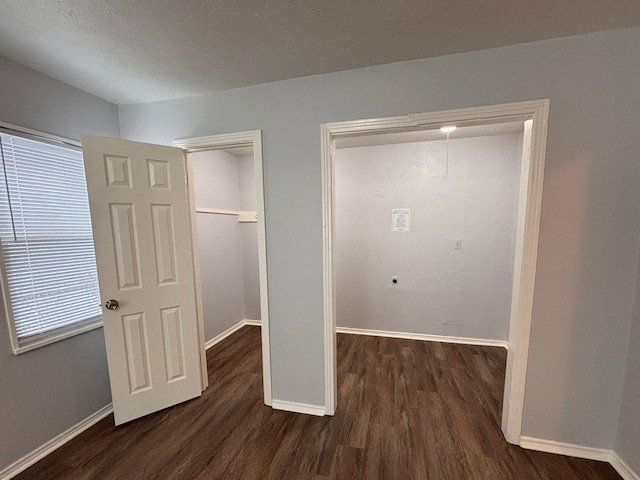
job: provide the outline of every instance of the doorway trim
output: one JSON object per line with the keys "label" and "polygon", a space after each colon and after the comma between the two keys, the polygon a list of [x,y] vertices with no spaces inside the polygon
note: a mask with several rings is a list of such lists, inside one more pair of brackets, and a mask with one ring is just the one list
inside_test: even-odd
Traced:
{"label": "doorway trim", "polygon": [[[240,132],[174,140],[173,145],[182,148],[186,154],[206,150],[217,150],[228,148],[247,146],[253,147],[254,166],[257,200],[257,229],[260,297],[262,356],[264,396],[264,404],[272,406],[271,365],[269,323],[268,288],[267,267],[265,213],[263,161],[262,146],[262,130]],[[198,255],[198,250],[196,244],[196,216],[193,183],[189,181],[188,190],[189,194],[190,216],[194,246],[194,261],[196,265],[196,289],[198,312],[200,317],[202,352],[203,386],[207,386],[207,368],[206,355],[204,347],[204,327],[202,293]],[[187,178],[193,178],[193,172],[191,162],[186,159]]]}
{"label": "doorway trim", "polygon": [[323,219],[323,262],[325,405],[326,414],[331,415],[335,413],[337,398],[337,375],[335,277],[333,260],[335,195],[334,142],[336,138],[357,135],[437,128],[452,124],[459,126],[516,121],[525,121],[525,128],[519,189],[515,255],[506,374],[502,419],[502,430],[508,443],[520,444],[536,269],[549,108],[549,98],[529,101],[381,118],[327,123],[321,125],[322,197]]}

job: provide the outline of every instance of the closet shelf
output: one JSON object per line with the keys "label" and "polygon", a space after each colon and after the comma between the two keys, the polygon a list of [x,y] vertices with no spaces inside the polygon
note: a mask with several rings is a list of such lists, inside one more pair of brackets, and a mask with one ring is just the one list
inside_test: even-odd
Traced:
{"label": "closet shelf", "polygon": [[257,211],[241,211],[218,209],[200,207],[196,207],[196,212],[199,213],[215,214],[224,215],[233,215],[238,216],[239,223],[257,223]]}

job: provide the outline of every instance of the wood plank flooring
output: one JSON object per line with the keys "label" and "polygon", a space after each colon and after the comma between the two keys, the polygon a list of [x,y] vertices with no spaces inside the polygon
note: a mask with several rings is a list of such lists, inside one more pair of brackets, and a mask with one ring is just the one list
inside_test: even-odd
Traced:
{"label": "wood plank flooring", "polygon": [[609,464],[524,450],[506,443],[499,429],[506,354],[502,348],[470,346],[338,334],[339,396],[335,417],[316,417],[277,411],[263,405],[259,327],[245,327],[207,352],[210,386],[200,398],[116,428],[109,416],[15,478],[24,479],[272,479],[282,480],[359,479],[371,480],[528,479],[561,480],[620,479]]}

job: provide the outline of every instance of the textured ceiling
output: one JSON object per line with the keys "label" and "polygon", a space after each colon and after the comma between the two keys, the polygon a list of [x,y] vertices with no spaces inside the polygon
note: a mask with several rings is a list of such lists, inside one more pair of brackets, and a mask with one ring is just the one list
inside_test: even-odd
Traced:
{"label": "textured ceiling", "polygon": [[640,0],[228,0],[0,0],[0,54],[98,96],[119,104],[133,103],[180,97],[298,77],[419,58],[423,58],[611,29],[640,25]]}

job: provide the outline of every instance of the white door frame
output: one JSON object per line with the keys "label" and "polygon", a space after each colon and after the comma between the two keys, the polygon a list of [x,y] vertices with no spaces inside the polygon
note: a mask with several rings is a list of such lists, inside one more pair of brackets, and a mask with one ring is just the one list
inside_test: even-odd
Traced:
{"label": "white door frame", "polygon": [[502,419],[502,429],[507,441],[516,445],[520,443],[536,267],[549,107],[549,99],[513,103],[383,118],[328,123],[321,125],[322,145],[323,255],[324,318],[325,352],[325,413],[332,416],[335,412],[337,397],[335,285],[333,258],[334,228],[334,168],[333,147],[335,138],[353,135],[436,128],[446,125],[454,124],[458,126],[515,121],[525,121],[525,130],[519,190],[515,256],[506,375]]}
{"label": "white door frame", "polygon": [[[253,146],[254,168],[257,198],[257,226],[260,296],[262,351],[264,402],[267,406],[272,406],[271,370],[268,293],[266,243],[263,163],[262,146],[262,130],[249,131],[174,140],[173,145],[184,149],[186,154],[197,151],[247,146]],[[203,389],[207,384],[207,366],[205,348],[202,292],[200,279],[199,256],[197,245],[196,224],[196,216],[193,186],[193,182],[189,182],[188,186],[192,235],[194,243],[194,254],[196,266],[196,285],[197,303],[201,328]],[[191,162],[187,161],[187,174],[191,179],[193,175]]]}

